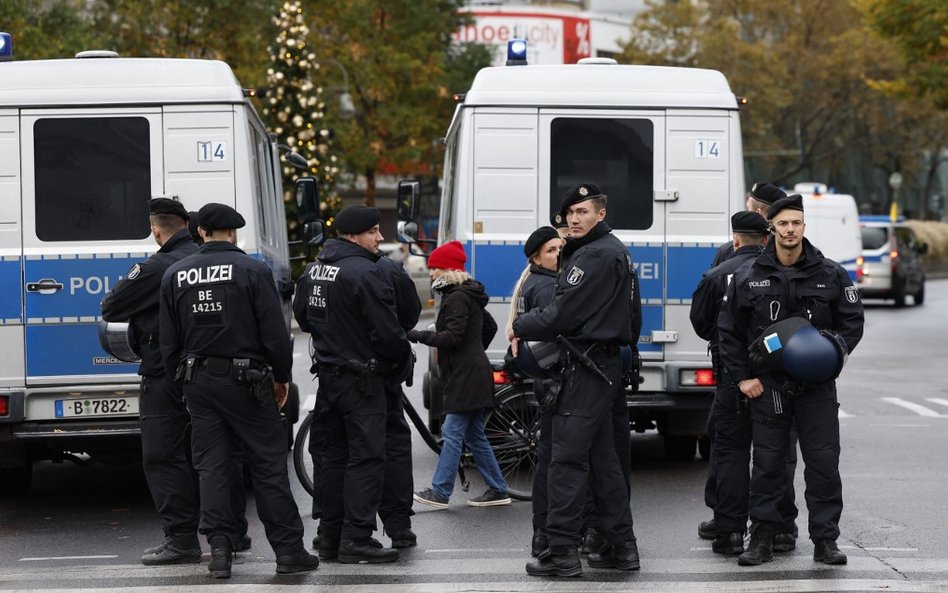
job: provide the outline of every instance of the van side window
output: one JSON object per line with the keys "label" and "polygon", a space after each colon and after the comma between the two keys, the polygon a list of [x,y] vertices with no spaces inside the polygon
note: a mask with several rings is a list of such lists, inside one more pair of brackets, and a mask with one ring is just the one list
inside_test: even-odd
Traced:
{"label": "van side window", "polygon": [[149,127],[148,120],[140,117],[97,117],[93,118],[51,118],[38,120],[34,126],[36,196],[35,201],[36,236],[42,241],[127,240],[144,238],[149,235],[148,202],[151,196]]}
{"label": "van side window", "polygon": [[651,228],[653,221],[653,146],[654,126],[648,119],[577,118],[555,118],[551,125],[551,159],[550,168],[551,180],[550,213],[557,213],[562,195],[572,186],[583,181],[593,182],[600,186],[608,197],[606,222],[614,229],[643,230]]}
{"label": "van side window", "polygon": [[875,227],[865,226],[861,229],[863,249],[870,250],[880,249],[885,245],[888,240],[888,230],[884,227]]}

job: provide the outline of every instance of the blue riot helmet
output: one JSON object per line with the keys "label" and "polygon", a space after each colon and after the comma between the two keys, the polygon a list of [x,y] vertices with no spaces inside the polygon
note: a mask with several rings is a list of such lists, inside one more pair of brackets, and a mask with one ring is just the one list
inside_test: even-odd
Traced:
{"label": "blue riot helmet", "polygon": [[553,342],[532,341],[520,340],[516,361],[520,372],[535,379],[551,379],[561,370],[560,360],[561,358],[559,345]]}
{"label": "blue riot helmet", "polygon": [[119,360],[126,362],[140,362],[141,358],[138,349],[138,344],[133,327],[130,323],[122,322],[107,322],[100,319],[97,329],[97,335],[100,345],[104,351]]}
{"label": "blue riot helmet", "polygon": [[819,384],[835,379],[842,370],[848,355],[848,350],[844,340],[835,332],[828,330],[819,330],[811,325],[807,319],[799,317],[792,317],[776,323],[765,329],[761,336],[750,346],[750,358],[756,370],[767,370],[782,371],[795,380],[805,384]]}

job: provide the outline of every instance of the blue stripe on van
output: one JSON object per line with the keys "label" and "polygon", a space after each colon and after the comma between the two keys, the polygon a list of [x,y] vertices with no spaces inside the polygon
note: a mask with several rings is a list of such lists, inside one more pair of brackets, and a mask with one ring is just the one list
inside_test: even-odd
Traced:
{"label": "blue stripe on van", "polygon": [[21,260],[17,258],[1,258],[0,263],[0,324],[8,323],[13,324],[22,323],[22,291]]}
{"label": "blue stripe on van", "polygon": [[138,367],[138,363],[126,363],[115,360],[103,351],[98,342],[96,324],[80,324],[35,325],[26,327],[26,338],[28,346],[26,361],[27,375],[33,377],[71,375],[94,375],[127,373],[136,374]]}

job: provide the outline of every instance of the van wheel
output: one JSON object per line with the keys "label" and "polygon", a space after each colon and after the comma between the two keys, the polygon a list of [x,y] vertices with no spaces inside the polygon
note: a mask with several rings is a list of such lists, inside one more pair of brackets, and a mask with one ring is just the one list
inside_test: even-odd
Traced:
{"label": "van wheel", "polygon": [[906,303],[905,283],[902,279],[897,280],[893,277],[893,296],[895,307],[900,308],[905,307]]}
{"label": "van wheel", "polygon": [[925,292],[925,286],[924,279],[920,285],[919,290],[915,293],[914,298],[914,304],[917,306],[924,304]]}
{"label": "van wheel", "polygon": [[694,458],[697,442],[697,438],[693,436],[669,436],[665,435],[664,440],[665,456],[669,459],[677,461],[689,461]]}
{"label": "van wheel", "polygon": [[27,462],[28,465],[9,468],[0,468],[0,497],[18,496],[27,494],[30,490],[32,482],[32,463]]}

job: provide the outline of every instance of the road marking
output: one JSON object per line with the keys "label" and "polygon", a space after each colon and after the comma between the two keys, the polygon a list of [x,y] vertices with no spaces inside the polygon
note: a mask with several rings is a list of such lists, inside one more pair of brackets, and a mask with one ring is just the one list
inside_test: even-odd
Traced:
{"label": "road marking", "polygon": [[113,559],[119,557],[116,555],[89,555],[87,556],[66,556],[44,557],[28,557],[19,559],[20,562],[45,561],[54,560],[75,560],[98,559]]}
{"label": "road marking", "polygon": [[522,553],[526,550],[522,547],[518,548],[470,548],[448,549],[432,549],[423,551],[427,554],[432,553],[513,553]]}
{"label": "road marking", "polygon": [[838,408],[838,418],[850,418],[854,416],[850,414],[845,412],[840,408],[839,410]]}
{"label": "road marking", "polygon": [[930,402],[935,403],[944,406],[948,406],[948,400],[941,398],[925,398]]}
{"label": "road marking", "polygon": [[314,393],[307,398],[301,408],[301,412],[304,411],[309,411],[313,410],[315,406],[316,396]]}
{"label": "road marking", "polygon": [[892,397],[882,398],[882,400],[907,409],[925,417],[948,417],[948,415],[944,415],[927,407],[900,398]]}

